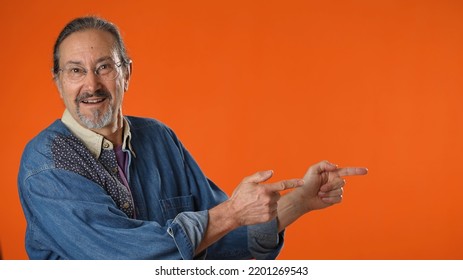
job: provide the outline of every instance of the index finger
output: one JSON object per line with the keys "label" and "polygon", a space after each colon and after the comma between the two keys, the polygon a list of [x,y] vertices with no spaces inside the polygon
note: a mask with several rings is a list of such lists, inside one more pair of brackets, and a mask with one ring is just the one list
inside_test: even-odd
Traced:
{"label": "index finger", "polygon": [[350,176],[365,175],[368,173],[368,169],[364,167],[347,167],[343,168],[339,168],[332,172],[338,173],[337,174],[342,177],[345,176]]}
{"label": "index finger", "polygon": [[267,190],[271,192],[275,192],[282,191],[288,189],[295,188],[303,185],[304,183],[305,182],[301,179],[288,179],[290,180],[285,180],[274,183],[266,184],[264,185]]}

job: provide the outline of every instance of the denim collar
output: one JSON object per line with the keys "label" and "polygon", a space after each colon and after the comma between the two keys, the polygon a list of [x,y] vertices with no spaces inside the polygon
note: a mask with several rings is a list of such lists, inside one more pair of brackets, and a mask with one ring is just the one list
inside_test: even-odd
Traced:
{"label": "denim collar", "polygon": [[[113,143],[108,140],[101,135],[90,130],[82,126],[75,120],[66,108],[61,119],[66,126],[77,138],[83,142],[83,143],[97,159],[100,157],[102,149],[113,149],[114,147]],[[123,119],[123,139],[122,148],[123,150],[128,149],[135,156],[131,143],[131,136],[130,127],[125,117]]]}

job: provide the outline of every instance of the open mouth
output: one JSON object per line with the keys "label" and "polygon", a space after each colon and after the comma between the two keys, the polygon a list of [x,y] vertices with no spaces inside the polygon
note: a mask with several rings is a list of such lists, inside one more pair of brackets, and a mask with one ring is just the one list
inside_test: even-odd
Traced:
{"label": "open mouth", "polygon": [[97,104],[102,102],[107,99],[105,98],[99,98],[95,99],[85,99],[81,101],[82,103],[87,104]]}

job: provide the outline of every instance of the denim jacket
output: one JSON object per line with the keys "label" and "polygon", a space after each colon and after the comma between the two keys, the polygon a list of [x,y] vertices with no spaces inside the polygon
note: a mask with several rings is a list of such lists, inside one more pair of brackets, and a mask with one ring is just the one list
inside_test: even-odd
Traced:
{"label": "denim jacket", "polygon": [[[283,233],[278,234],[276,220],[263,224],[237,228],[196,256],[195,251],[201,242],[208,224],[208,210],[227,199],[226,195],[204,175],[195,161],[170,129],[157,120],[133,117],[125,117],[131,131],[130,146],[135,153],[124,150],[128,155],[128,167],[126,173],[130,190],[125,190],[117,181],[116,175],[108,166],[112,161],[102,161],[103,154],[96,159],[79,139],[73,135],[61,120],[57,120],[28,143],[22,156],[18,178],[19,195],[27,222],[26,237],[26,249],[31,259],[218,259],[275,259],[283,244]],[[108,158],[115,157],[108,152]]]}

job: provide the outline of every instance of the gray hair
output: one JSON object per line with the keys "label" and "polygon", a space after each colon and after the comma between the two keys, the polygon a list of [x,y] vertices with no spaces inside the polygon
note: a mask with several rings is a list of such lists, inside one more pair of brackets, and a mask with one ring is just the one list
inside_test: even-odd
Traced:
{"label": "gray hair", "polygon": [[117,26],[110,22],[104,19],[94,16],[89,16],[87,17],[83,17],[77,18],[68,23],[63,29],[60,33],[54,45],[53,56],[53,73],[55,78],[56,78],[60,68],[59,63],[59,48],[62,42],[70,35],[75,32],[77,32],[92,29],[100,30],[108,32],[114,36],[116,42],[115,45],[116,50],[120,58],[124,65],[128,65],[131,61],[128,55],[121,35]]}

